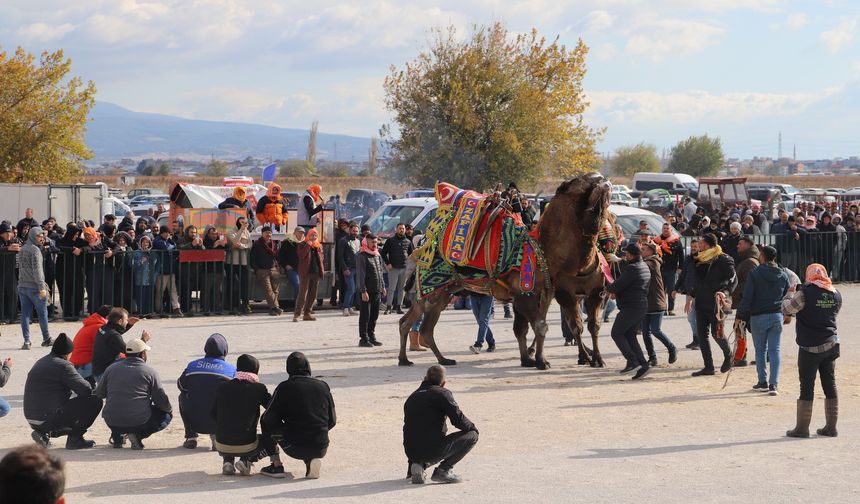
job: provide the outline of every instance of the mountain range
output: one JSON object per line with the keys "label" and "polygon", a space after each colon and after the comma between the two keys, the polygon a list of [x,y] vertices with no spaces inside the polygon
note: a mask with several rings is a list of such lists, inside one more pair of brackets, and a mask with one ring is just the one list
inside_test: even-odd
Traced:
{"label": "mountain range", "polygon": [[[225,159],[241,159],[247,156],[262,157],[270,156],[276,159],[304,159],[307,149],[309,130],[283,128],[254,124],[186,119],[162,114],[135,112],[109,102],[97,102],[90,114],[86,139],[87,144],[93,152],[95,161],[105,161],[126,158],[158,158],[177,157],[189,159],[215,157]],[[371,139],[319,132],[317,136],[317,159],[344,161],[363,161],[367,159]]]}

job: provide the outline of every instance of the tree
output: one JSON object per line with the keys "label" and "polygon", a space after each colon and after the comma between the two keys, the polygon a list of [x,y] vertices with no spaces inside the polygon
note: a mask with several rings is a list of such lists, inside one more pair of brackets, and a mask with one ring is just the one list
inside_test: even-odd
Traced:
{"label": "tree", "polygon": [[631,177],[638,172],[656,172],[660,171],[660,165],[655,146],[650,144],[640,143],[635,145],[618,147],[615,152],[615,156],[610,161],[610,168],[613,174],[621,176]]}
{"label": "tree", "polygon": [[278,161],[278,169],[280,177],[304,177],[316,172],[311,168],[306,160],[294,159],[289,160],[284,160]]}
{"label": "tree", "polygon": [[349,170],[345,163],[338,162],[331,162],[320,168],[319,174],[326,177],[347,177],[349,174]]}
{"label": "tree", "polygon": [[208,175],[215,177],[225,177],[228,173],[228,165],[225,161],[221,160],[212,159],[207,165],[207,169]]}
{"label": "tree", "polygon": [[73,175],[82,173],[81,161],[93,157],[84,141],[88,114],[94,105],[95,85],[90,81],[85,86],[79,77],[68,77],[72,61],[64,57],[62,49],[52,53],[43,52],[39,61],[19,47],[13,56],[0,51],[0,182],[66,182]]}
{"label": "tree", "polygon": [[170,165],[166,162],[160,162],[154,172],[154,174],[160,176],[169,176],[171,172]]}
{"label": "tree", "polygon": [[672,148],[668,171],[675,173],[686,173],[695,177],[711,176],[717,173],[724,163],[724,156],[719,137],[711,138],[706,135],[696,137],[692,136],[685,140],[680,142]]}
{"label": "tree", "polygon": [[385,105],[393,113],[395,126],[385,125],[381,130],[390,158],[385,172],[390,178],[428,186],[441,179],[466,187],[481,189],[492,187],[498,182],[515,181],[529,186],[545,175],[567,176],[590,169],[598,155],[594,146],[602,132],[591,129],[584,122],[583,114],[588,105],[583,92],[582,81],[586,73],[585,58],[589,48],[580,40],[572,50],[558,43],[558,38],[549,43],[535,31],[514,36],[498,23],[491,26],[475,26],[469,40],[461,41],[455,29],[437,30],[429,48],[402,69],[393,68],[384,81]]}

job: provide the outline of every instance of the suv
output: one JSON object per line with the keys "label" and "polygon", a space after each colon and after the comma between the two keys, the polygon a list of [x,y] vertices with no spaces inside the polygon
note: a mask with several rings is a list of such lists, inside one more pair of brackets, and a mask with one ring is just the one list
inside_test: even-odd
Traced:
{"label": "suv", "polygon": [[126,196],[126,202],[128,203],[133,199],[138,196],[161,195],[163,194],[163,191],[151,188],[136,188],[129,191]]}

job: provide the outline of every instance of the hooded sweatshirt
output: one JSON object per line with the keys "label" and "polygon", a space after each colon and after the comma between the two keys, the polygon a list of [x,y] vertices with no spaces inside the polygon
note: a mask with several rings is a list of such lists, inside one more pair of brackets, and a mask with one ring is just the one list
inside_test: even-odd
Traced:
{"label": "hooded sweatshirt", "polygon": [[37,236],[43,233],[42,227],[37,226],[30,229],[26,243],[18,253],[19,269],[18,286],[35,289],[36,291],[47,290],[47,286],[45,281],[43,264],[44,260]]}
{"label": "hooded sweatshirt", "polygon": [[102,326],[107,323],[107,319],[97,313],[93,313],[83,321],[83,326],[74,337],[74,348],[70,358],[71,363],[75,366],[80,367],[92,362],[93,351],[93,347],[96,335]]}
{"label": "hooded sweatshirt", "polygon": [[207,340],[204,347],[205,356],[190,362],[179,378],[177,384],[180,391],[179,403],[187,429],[195,432],[208,434],[215,433],[215,420],[211,414],[218,386],[234,378],[236,371],[235,366],[225,361],[228,351],[228,345],[224,336],[217,333],[210,336]]}
{"label": "hooded sweatshirt", "polygon": [[747,277],[740,305],[737,311],[737,318],[749,321],[749,317],[763,314],[780,313],[782,301],[789,289],[789,281],[787,276],[779,267],[772,263],[765,263],[752,270]]}

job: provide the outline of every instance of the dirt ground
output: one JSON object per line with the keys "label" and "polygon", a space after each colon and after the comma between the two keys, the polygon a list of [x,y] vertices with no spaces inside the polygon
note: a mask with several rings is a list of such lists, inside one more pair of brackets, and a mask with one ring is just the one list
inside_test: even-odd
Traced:
{"label": "dirt ground", "polygon": [[[638,500],[666,502],[858,502],[860,498],[860,465],[857,458],[860,427],[858,347],[852,343],[859,321],[860,287],[844,286],[844,309],[839,318],[843,348],[837,374],[841,403],[839,438],[786,439],[783,433],[793,425],[798,386],[793,324],[783,336],[780,396],[771,397],[749,390],[756,381],[754,367],[735,369],[723,390],[724,376],[692,378],[689,373],[701,367],[700,353],[682,349],[677,364],[661,367],[640,383],[616,373],[624,365],[605,324],[599,339],[608,365],[604,370],[577,366],[573,349],[562,346],[558,308],[551,310],[548,355],[553,368],[546,372],[520,368],[510,324],[498,314],[492,325],[499,343],[497,353],[474,355],[467,350],[477,331],[471,312],[447,311],[437,331],[440,347],[459,364],[449,369],[449,388],[482,434],[475,450],[454,470],[464,478],[463,484],[414,486],[405,481],[406,461],[402,447],[402,404],[433,361],[432,355],[412,353],[413,368],[397,367],[397,340],[394,316],[383,316],[377,333],[385,345],[374,349],[357,348],[357,317],[345,318],[333,311],[321,312],[318,322],[293,323],[286,317],[255,316],[144,321],[130,333],[136,337],[144,327],[154,334],[150,363],[158,370],[176,407],[176,380],[187,361],[200,356],[207,335],[220,331],[230,341],[230,361],[247,352],[261,359],[261,380],[272,389],[285,377],[285,357],[293,350],[305,351],[315,374],[331,385],[339,416],[320,480],[303,480],[303,463],[287,459],[285,466],[297,476],[288,480],[220,475],[221,463],[204,437],[198,450],[184,450],[181,419],[147,441],[144,452],[108,448],[108,431],[100,418],[88,435],[99,443],[95,449],[77,452],[51,448],[67,462],[67,502],[134,502],[185,503],[212,496],[225,503],[310,499],[320,502],[571,502],[626,502]],[[0,392],[14,408],[0,423],[0,453],[31,440],[22,412],[23,387],[28,369],[46,350],[20,351],[20,327],[0,325],[0,355],[15,358],[11,380]],[[687,319],[677,316],[665,321],[664,329],[680,348],[690,340]],[[813,428],[823,425],[823,399],[817,390]],[[51,324],[52,334],[77,331],[77,324]],[[659,359],[665,364],[666,352],[660,348]]]}

